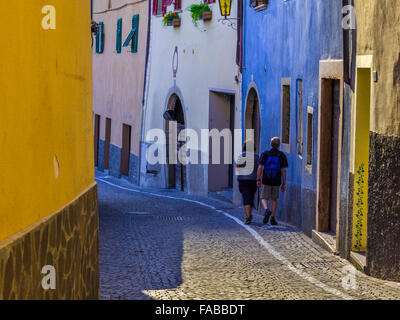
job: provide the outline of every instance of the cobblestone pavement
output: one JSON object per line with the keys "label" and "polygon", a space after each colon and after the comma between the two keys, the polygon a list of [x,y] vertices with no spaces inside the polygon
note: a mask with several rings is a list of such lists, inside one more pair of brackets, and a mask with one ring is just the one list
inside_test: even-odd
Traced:
{"label": "cobblestone pavement", "polygon": [[100,261],[101,299],[108,299],[322,299],[400,299],[400,284],[375,279],[355,271],[356,289],[345,289],[342,285],[344,266],[350,266],[348,262],[327,252],[298,230],[284,226],[274,227],[261,225],[262,216],[256,216],[251,227],[244,227],[242,209],[216,199],[210,199],[191,196],[174,190],[159,190],[141,189],[126,182],[97,173],[99,196],[100,226]]}

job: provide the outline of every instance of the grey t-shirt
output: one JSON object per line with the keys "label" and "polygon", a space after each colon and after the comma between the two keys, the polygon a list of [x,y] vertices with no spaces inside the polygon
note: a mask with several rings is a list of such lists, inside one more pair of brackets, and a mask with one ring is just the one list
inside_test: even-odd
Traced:
{"label": "grey t-shirt", "polygon": [[[239,156],[237,163],[236,171],[238,180],[257,180],[257,172],[259,160],[259,155],[249,152],[247,152],[249,153],[243,152],[241,156]],[[247,164],[245,158],[246,158],[253,162],[253,167],[251,172],[249,173],[247,169],[245,169]]]}

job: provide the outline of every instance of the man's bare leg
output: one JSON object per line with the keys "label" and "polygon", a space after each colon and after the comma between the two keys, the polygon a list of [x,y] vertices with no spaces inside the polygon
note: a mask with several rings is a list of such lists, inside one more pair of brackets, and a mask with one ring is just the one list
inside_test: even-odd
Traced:
{"label": "man's bare leg", "polygon": [[270,210],[268,204],[268,200],[263,199],[262,202],[263,206],[265,210],[263,222],[263,224],[267,224],[269,220],[271,211]]}
{"label": "man's bare leg", "polygon": [[269,209],[268,202],[268,200],[264,199],[262,199],[262,204],[264,209],[267,210]]}
{"label": "man's bare leg", "polygon": [[244,206],[246,217],[247,219],[251,219],[252,215],[252,207],[250,205],[246,205]]}
{"label": "man's bare leg", "polygon": [[278,202],[276,199],[272,199],[274,200],[271,200],[271,205],[272,217],[276,217],[275,216],[277,210]]}
{"label": "man's bare leg", "polygon": [[276,213],[278,205],[278,200],[276,199],[272,200],[271,201],[271,206],[272,212],[271,217],[272,215],[271,220],[271,225],[278,225],[278,224],[275,218]]}

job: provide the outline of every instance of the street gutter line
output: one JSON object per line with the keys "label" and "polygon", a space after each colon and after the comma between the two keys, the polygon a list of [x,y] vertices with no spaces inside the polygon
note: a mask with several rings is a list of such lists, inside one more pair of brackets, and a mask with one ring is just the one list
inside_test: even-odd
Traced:
{"label": "street gutter line", "polygon": [[352,300],[352,297],[338,290],[328,286],[313,277],[307,273],[300,270],[294,267],[290,262],[290,261],[283,256],[277,251],[255,230],[249,226],[243,224],[241,220],[224,211],[219,210],[215,207],[199,201],[178,197],[169,196],[160,194],[137,190],[120,186],[99,178],[96,178],[96,180],[123,190],[144,194],[172,199],[185,201],[197,204],[214,210],[222,214],[236,222],[240,226],[248,231],[255,239],[262,246],[273,256],[278,260],[282,262],[288,269],[295,273],[302,278],[331,294],[338,296],[346,300]]}

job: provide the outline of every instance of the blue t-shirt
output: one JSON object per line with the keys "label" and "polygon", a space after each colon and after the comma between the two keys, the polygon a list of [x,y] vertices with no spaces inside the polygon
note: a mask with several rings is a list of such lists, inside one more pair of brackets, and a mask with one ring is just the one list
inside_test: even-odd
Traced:
{"label": "blue t-shirt", "polygon": [[273,148],[270,150],[262,153],[259,159],[259,164],[263,166],[263,175],[262,182],[264,185],[275,186],[280,186],[282,183],[282,178],[281,169],[288,168],[288,163],[287,158],[284,153],[277,149]]}

